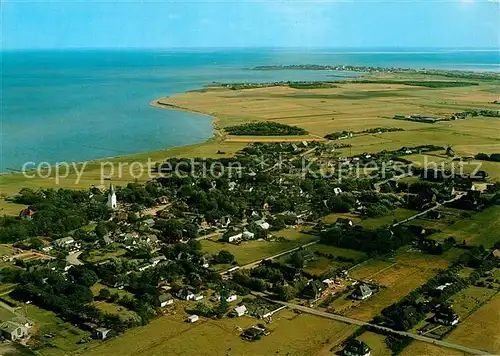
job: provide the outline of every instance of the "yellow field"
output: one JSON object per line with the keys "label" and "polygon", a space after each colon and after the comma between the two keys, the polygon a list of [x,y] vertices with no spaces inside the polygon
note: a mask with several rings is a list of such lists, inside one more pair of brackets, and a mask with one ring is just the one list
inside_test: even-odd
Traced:
{"label": "yellow field", "polygon": [[269,355],[274,354],[303,355],[309,354],[322,355],[328,355],[331,348],[339,343],[352,333],[357,327],[327,319],[304,314],[298,315],[290,311],[284,310],[273,317],[273,323],[266,325],[272,332],[267,336],[263,336],[261,340],[250,342],[244,341],[239,338],[241,332],[238,328],[245,328],[256,324],[258,320],[247,317],[217,320],[202,319],[199,323],[189,324],[183,322],[184,315],[168,315],[155,320],[148,326],[136,328],[128,331],[123,335],[84,352],[85,355],[95,356],[114,355],[128,356],[139,355],[157,356],[170,355],[224,355],[228,353],[236,355]]}
{"label": "yellow field", "polygon": [[460,351],[452,349],[445,348],[435,345],[419,341],[413,341],[409,346],[404,349],[400,355],[403,356],[448,356],[465,356],[466,354]]}
{"label": "yellow field", "polygon": [[490,352],[496,354],[500,354],[500,328],[497,326],[500,319],[500,294],[497,294],[493,299],[484,305],[464,321],[460,323],[457,328],[446,337],[446,341],[454,342]]}
{"label": "yellow field", "polygon": [[417,252],[409,252],[402,249],[397,254],[396,258],[386,261],[372,260],[356,268],[350,272],[350,276],[357,279],[368,280],[378,284],[382,287],[379,292],[368,299],[363,301],[356,301],[349,299],[339,298],[329,305],[338,313],[362,320],[369,321],[386,307],[396,302],[416,288],[423,284],[438,273],[440,269],[448,267],[449,263],[461,253],[461,251],[453,249],[440,256],[432,256]]}

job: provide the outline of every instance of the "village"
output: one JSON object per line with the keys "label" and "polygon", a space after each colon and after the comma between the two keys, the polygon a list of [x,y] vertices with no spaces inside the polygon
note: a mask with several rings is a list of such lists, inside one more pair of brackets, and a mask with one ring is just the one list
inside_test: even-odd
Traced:
{"label": "village", "polygon": [[[484,283],[499,289],[498,280],[490,277],[499,265],[499,252],[490,245],[481,247],[447,236],[433,239],[446,229],[443,222],[496,208],[500,186],[487,182],[487,173],[449,175],[412,166],[403,156],[422,152],[453,156],[448,148],[433,146],[402,147],[398,150],[348,156],[338,153],[335,146],[317,142],[304,143],[255,143],[245,148],[232,159],[221,159],[222,165],[214,176],[199,175],[212,161],[175,159],[156,166],[159,178],[144,184],[132,183],[124,187],[93,186],[86,193],[22,190],[16,200],[28,204],[20,213],[20,222],[38,234],[3,248],[1,279],[9,287],[0,297],[0,305],[7,309],[0,328],[4,339],[41,347],[51,343],[52,333],[42,333],[23,305],[46,309],[78,326],[79,345],[109,339],[164,315],[182,317],[186,323],[195,324],[204,319],[253,317],[256,322],[241,331],[241,339],[255,341],[268,336],[274,319],[288,305],[344,316],[355,316],[393,287],[383,282],[384,271],[400,264],[400,255],[464,255],[437,274],[430,285],[422,287],[408,300],[393,297],[360,318],[398,331],[416,328],[416,332],[440,339],[460,322],[460,316],[446,300],[472,283]],[[343,345],[345,355],[370,355],[370,345],[353,337]],[[50,233],[44,222],[53,219],[57,210],[68,225]],[[373,273],[359,273],[375,261],[389,265]],[[180,162],[185,163],[182,177],[170,170]],[[381,168],[360,169],[360,164],[376,162]],[[462,270],[469,270],[468,277],[456,277]],[[60,213],[58,204],[67,209]],[[240,162],[237,170],[230,169]]]}

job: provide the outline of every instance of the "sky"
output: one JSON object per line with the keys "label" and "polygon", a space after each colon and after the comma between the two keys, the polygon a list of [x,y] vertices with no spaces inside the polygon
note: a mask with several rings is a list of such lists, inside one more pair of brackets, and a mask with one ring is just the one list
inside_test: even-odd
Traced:
{"label": "sky", "polygon": [[442,47],[455,48],[500,48],[500,0],[276,0],[198,0],[194,1],[78,0],[1,0],[1,44],[3,49],[132,48],[223,47],[270,47],[407,48],[411,47],[420,48]]}

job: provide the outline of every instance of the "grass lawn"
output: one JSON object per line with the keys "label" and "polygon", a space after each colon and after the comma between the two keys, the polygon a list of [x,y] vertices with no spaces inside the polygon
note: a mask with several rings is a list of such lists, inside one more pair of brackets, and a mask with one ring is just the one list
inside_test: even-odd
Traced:
{"label": "grass lawn", "polygon": [[372,218],[368,218],[361,220],[358,224],[368,229],[375,229],[379,228],[383,226],[390,225],[394,223],[405,219],[417,213],[416,211],[403,208],[396,208],[393,214],[379,217]]}
{"label": "grass lawn", "polygon": [[150,356],[177,355],[223,355],[227,353],[237,355],[265,355],[276,354],[303,355],[307,354],[328,355],[330,347],[339,343],[352,333],[357,327],[330,320],[305,314],[298,315],[288,310],[284,310],[273,316],[273,323],[267,325],[272,333],[255,342],[242,341],[239,336],[241,332],[238,328],[244,328],[257,324],[257,320],[249,317],[227,318],[220,320],[214,320],[203,318],[195,324],[188,324],[183,321],[185,313],[164,316],[153,321],[148,326],[136,328],[128,331],[123,335],[85,351],[85,355],[95,356],[120,355],[124,356],[144,354]]}
{"label": "grass lawn", "polygon": [[431,238],[438,240],[443,240],[451,236],[455,238],[459,243],[465,240],[468,245],[483,245],[487,248],[492,247],[495,242],[500,240],[498,233],[500,229],[500,206],[493,206],[475,214],[470,218],[458,219],[457,222],[441,232],[431,235]]}
{"label": "grass lawn", "polygon": [[440,346],[435,345],[420,341],[415,340],[399,354],[402,356],[448,356],[466,356],[467,354],[457,350],[445,348]]}
{"label": "grass lawn", "polygon": [[125,249],[118,247],[118,244],[116,244],[115,248],[112,248],[110,244],[110,247],[102,248],[104,249],[94,250],[90,251],[89,255],[85,259],[85,261],[93,263],[109,259],[114,257],[118,257],[126,254],[128,252]]}
{"label": "grass lawn", "polygon": [[133,294],[123,289],[112,288],[99,283],[95,283],[91,288],[91,290],[94,296],[96,296],[98,295],[100,290],[104,288],[108,289],[110,292],[111,293],[116,293],[121,297],[125,296],[123,295],[128,295],[132,297],[133,297]]}
{"label": "grass lawn", "polygon": [[134,311],[128,310],[128,309],[124,307],[114,303],[102,302],[94,302],[94,304],[97,308],[106,313],[120,316],[123,320],[133,319],[137,319],[137,315]]}
{"label": "grass lawn", "polygon": [[0,256],[10,256],[15,254],[16,253],[14,249],[11,245],[5,244],[1,244],[0,247]]}
{"label": "grass lawn", "polygon": [[386,336],[367,331],[358,337],[358,339],[365,342],[371,349],[371,356],[391,356],[391,351],[387,346],[385,342]]}
{"label": "grass lawn", "polygon": [[457,312],[461,319],[463,320],[467,317],[480,305],[491,298],[497,291],[493,289],[490,289],[482,287],[471,286],[461,291],[452,297],[450,301],[453,305],[453,309]]}
{"label": "grass lawn", "polygon": [[323,222],[328,224],[335,223],[339,217],[340,218],[349,219],[353,221],[353,224],[358,224],[361,220],[360,216],[356,214],[350,213],[333,213],[326,216],[321,219]]}
{"label": "grass lawn", "polygon": [[368,321],[381,312],[381,310],[402,298],[434,276],[442,269],[447,268],[451,262],[458,256],[461,251],[457,249],[452,249],[440,256],[429,255],[419,252],[408,251],[408,248],[402,248],[397,251],[396,256],[385,260],[375,259],[369,261],[357,267],[350,272],[350,276],[355,279],[366,280],[379,284],[382,288],[378,292],[368,299],[363,301],[356,301],[344,298],[340,298],[332,302],[330,306],[338,313],[363,320]]}
{"label": "grass lawn", "polygon": [[[31,343],[36,343],[36,340],[42,340],[48,344],[35,349],[39,355],[46,356],[61,356],[66,355],[82,347],[77,343],[83,336],[88,335],[88,333],[77,328],[71,324],[62,320],[53,313],[40,308],[31,304],[27,306],[27,317],[34,321],[35,325],[33,330],[34,330],[35,337],[32,338]],[[48,333],[55,333],[55,337],[48,339],[43,337],[43,335]]]}
{"label": "grass lawn", "polygon": [[275,235],[285,237],[287,241],[278,242],[260,241],[245,241],[238,245],[217,241],[213,241],[206,239],[200,241],[204,252],[211,254],[216,254],[222,250],[226,250],[233,254],[238,264],[242,265],[269,257],[290,249],[297,247],[312,241],[317,240],[316,236],[301,233],[294,230],[285,230],[280,232],[275,233]]}
{"label": "grass lawn", "polygon": [[495,297],[481,307],[464,321],[458,324],[457,328],[448,335],[444,340],[487,351],[494,354],[500,354],[500,328],[497,326],[500,319],[500,294],[497,294]]}

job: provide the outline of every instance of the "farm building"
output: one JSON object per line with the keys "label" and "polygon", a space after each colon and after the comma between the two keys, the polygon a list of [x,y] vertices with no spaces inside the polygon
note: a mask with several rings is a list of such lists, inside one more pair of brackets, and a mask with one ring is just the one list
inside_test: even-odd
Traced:
{"label": "farm building", "polygon": [[444,325],[450,326],[458,324],[459,320],[459,318],[458,314],[448,307],[443,307],[438,310],[434,316],[434,320],[438,323]]}
{"label": "farm building", "polygon": [[190,315],[186,320],[187,322],[192,323],[197,322],[199,320],[199,316],[197,315]]}
{"label": "farm building", "polygon": [[9,320],[4,322],[0,324],[0,332],[2,336],[9,340],[14,341],[15,341],[22,338],[28,334],[28,328],[24,325],[23,324],[13,320]]}
{"label": "farm building", "polygon": [[161,307],[166,307],[164,306],[170,305],[174,303],[174,300],[171,294],[165,293],[167,294],[161,294],[158,298],[157,304]]}
{"label": "farm building", "polygon": [[364,284],[360,284],[356,289],[351,295],[351,296],[353,299],[364,300],[372,296],[373,292],[370,287]]}
{"label": "farm building", "polygon": [[240,317],[246,314],[247,313],[247,309],[245,305],[241,305],[243,306],[239,306],[234,309],[234,313],[233,314],[238,317]]}
{"label": "farm building", "polygon": [[351,339],[346,345],[342,352],[344,354],[342,355],[351,356],[370,356],[371,354],[371,350],[368,346],[367,344],[362,341],[355,339]]}

